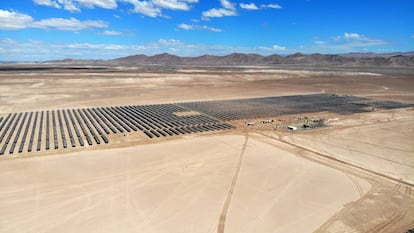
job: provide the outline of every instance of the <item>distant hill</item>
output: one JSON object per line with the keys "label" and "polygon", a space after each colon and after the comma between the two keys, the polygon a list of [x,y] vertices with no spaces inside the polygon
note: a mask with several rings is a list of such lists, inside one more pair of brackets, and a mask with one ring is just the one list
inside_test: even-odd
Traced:
{"label": "distant hill", "polygon": [[376,67],[380,66],[403,67],[414,67],[414,53],[378,54],[376,57],[375,54],[362,54],[358,53],[352,54],[335,55],[317,54],[311,54],[307,55],[299,53],[286,56],[282,56],[275,54],[268,56],[264,56],[257,54],[251,54],[235,53],[222,56],[206,55],[195,57],[181,57],[166,53],[154,55],[155,56],[137,55],[110,60],[107,62],[125,65],[156,64],[157,65],[204,65],[227,66],[250,65],[295,65],[318,66],[332,66],[355,67]]}
{"label": "distant hill", "polygon": [[394,56],[402,55],[403,56],[414,56],[414,51],[410,51],[412,52],[403,52],[385,53],[352,53],[342,54],[340,55],[344,57],[363,58],[368,58],[381,57],[388,58]]}
{"label": "distant hill", "polygon": [[181,57],[173,55],[166,53],[150,56],[142,55],[137,55],[125,57],[109,60],[109,62],[113,62],[123,64],[148,64],[171,65],[224,65],[228,66],[235,65],[249,65],[262,64],[264,57],[258,54],[249,54],[235,53],[228,55],[222,56],[208,55],[204,55],[196,57]]}
{"label": "distant hill", "polygon": [[103,60],[85,59],[80,59],[66,58],[62,60],[53,60],[42,62],[44,64],[56,64],[75,65],[80,65],[78,64],[87,65],[98,65],[106,63],[108,61]]}
{"label": "distant hill", "polygon": [[278,65],[303,66],[315,66],[346,67],[414,67],[414,52],[407,52],[403,53],[392,53],[384,54],[366,53],[330,54],[307,54],[297,53],[287,56],[283,56],[275,54],[267,56],[256,54],[233,53],[228,55],[221,56],[211,55],[204,55],[196,57],[182,57],[166,53],[149,56],[142,54],[130,56],[109,60],[89,60],[69,59],[49,61],[43,63],[50,64],[85,65],[121,65],[125,66],[140,65],[165,65],[169,66],[180,65],[209,66],[230,66],[263,65],[267,66]]}

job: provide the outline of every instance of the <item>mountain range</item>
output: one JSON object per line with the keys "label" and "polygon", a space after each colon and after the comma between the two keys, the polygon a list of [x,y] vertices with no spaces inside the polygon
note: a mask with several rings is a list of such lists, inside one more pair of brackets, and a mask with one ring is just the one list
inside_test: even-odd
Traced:
{"label": "mountain range", "polygon": [[196,57],[182,57],[166,53],[149,56],[143,54],[124,57],[108,60],[92,60],[70,59],[58,60],[43,62],[44,63],[82,64],[99,65],[121,65],[125,66],[144,65],[154,65],[179,66],[183,65],[204,66],[246,66],[263,65],[267,66],[278,65],[309,66],[323,66],[346,67],[414,67],[414,52],[379,54],[369,53],[354,53],[334,55],[322,54],[308,54],[296,53],[291,55],[283,56],[275,54],[267,56],[256,54],[233,53],[228,55],[221,56],[211,55],[204,55]]}

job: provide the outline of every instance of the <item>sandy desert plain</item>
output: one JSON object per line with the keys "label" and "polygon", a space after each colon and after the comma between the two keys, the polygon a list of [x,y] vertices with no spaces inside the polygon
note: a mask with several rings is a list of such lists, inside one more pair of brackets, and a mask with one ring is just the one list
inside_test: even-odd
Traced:
{"label": "sandy desert plain", "polygon": [[[0,155],[0,232],[175,232],[179,233],[230,232],[405,232],[414,227],[414,107],[391,109],[374,109],[361,113],[343,115],[330,112],[322,112],[277,116],[247,120],[257,124],[247,128],[244,120],[230,121],[236,128],[232,129],[155,139],[149,139],[141,132],[131,132],[126,136],[120,133],[108,135],[109,144],[62,149]],[[167,69],[155,67],[124,67],[76,69],[61,68],[39,69],[18,68],[0,71],[0,117],[10,113],[58,109],[154,104],[322,93],[332,93],[414,104],[414,72],[409,73],[342,70],[320,70],[286,69],[274,67],[233,67],[229,68],[177,67]],[[323,117],[328,127],[294,132],[271,124],[262,124],[261,120],[272,119],[283,127],[305,117]]]}

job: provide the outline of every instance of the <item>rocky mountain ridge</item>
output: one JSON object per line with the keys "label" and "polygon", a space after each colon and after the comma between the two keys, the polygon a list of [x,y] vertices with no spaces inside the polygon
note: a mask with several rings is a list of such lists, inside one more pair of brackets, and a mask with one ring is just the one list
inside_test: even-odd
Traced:
{"label": "rocky mountain ridge", "polygon": [[263,56],[258,54],[250,54],[234,53],[222,56],[208,55],[204,55],[196,57],[182,57],[165,53],[152,56],[141,55],[137,55],[108,60],[108,62],[129,65],[149,64],[166,65],[205,65],[226,66],[249,65],[294,65],[327,66],[389,66],[396,67],[400,66],[405,67],[410,66],[414,66],[414,54],[408,55],[403,55],[399,54],[390,56],[380,55],[382,56],[363,56],[361,53],[356,56],[345,55],[336,55],[314,54],[307,55],[300,53],[296,53],[291,55],[285,56],[275,54],[267,56]]}
{"label": "rocky mountain ridge", "polygon": [[307,54],[297,53],[285,56],[276,54],[265,56],[258,54],[254,54],[234,53],[227,55],[220,56],[216,55],[205,55],[194,57],[182,57],[167,53],[158,54],[151,56],[141,54],[118,58],[110,60],[93,60],[71,59],[69,58],[62,60],[47,61],[42,63],[53,64],[74,64],[78,65],[82,64],[87,65],[120,65],[125,66],[148,65],[162,65],[171,66],[180,65],[207,66],[243,66],[252,65],[250,66],[261,65],[267,66],[278,65],[307,66],[324,66],[347,67],[414,67],[414,52],[409,52],[405,53],[379,54],[365,53],[333,54]]}

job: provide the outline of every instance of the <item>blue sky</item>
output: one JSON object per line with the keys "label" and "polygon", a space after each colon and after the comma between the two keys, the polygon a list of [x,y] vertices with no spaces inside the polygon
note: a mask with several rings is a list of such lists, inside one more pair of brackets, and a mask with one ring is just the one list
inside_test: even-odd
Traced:
{"label": "blue sky", "polygon": [[0,0],[0,61],[38,61],[68,58],[95,59],[107,59],[136,54],[144,54],[151,55],[166,52],[183,56],[197,56],[205,54],[223,55],[235,52],[247,53],[270,54],[314,53],[385,52],[414,51],[414,1],[408,0],[269,0],[256,1],[244,0],[239,1],[223,0],[54,0]]}

